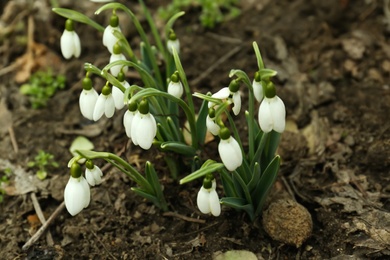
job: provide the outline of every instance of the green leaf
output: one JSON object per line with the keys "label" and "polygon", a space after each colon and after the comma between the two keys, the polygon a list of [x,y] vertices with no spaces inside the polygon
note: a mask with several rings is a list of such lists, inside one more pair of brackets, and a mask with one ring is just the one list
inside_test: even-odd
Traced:
{"label": "green leaf", "polygon": [[268,166],[262,175],[258,184],[255,191],[254,192],[252,197],[258,199],[257,203],[255,202],[257,205],[255,213],[255,216],[259,215],[260,212],[265,202],[266,198],[274,184],[277,178],[278,173],[280,164],[280,158],[279,156],[275,156],[275,157]]}
{"label": "green leaf", "polygon": [[106,159],[110,158],[110,153],[104,152],[99,152],[88,150],[75,150],[76,153],[79,154],[85,158],[92,160],[95,159]]}
{"label": "green leaf", "polygon": [[83,136],[77,136],[73,141],[69,149],[69,150],[73,156],[77,156],[78,154],[74,151],[79,150],[93,150],[94,148],[94,144],[85,137]]}
{"label": "green leaf", "polygon": [[161,208],[161,205],[160,205],[156,196],[152,195],[141,189],[139,188],[133,187],[130,189],[136,193],[136,194],[141,196],[145,198],[153,203],[158,207]]}
{"label": "green leaf", "polygon": [[208,102],[205,100],[203,100],[202,104],[197,117],[196,122],[197,137],[200,144],[200,146],[203,146],[204,145],[206,133],[207,133],[206,120],[208,113]]}
{"label": "green leaf", "polygon": [[156,197],[159,207],[165,211],[168,209],[166,203],[161,187],[157,174],[152,164],[148,161],[147,160],[145,167],[145,172],[146,178],[153,188],[155,197]]}
{"label": "green leaf", "polygon": [[277,75],[277,71],[270,69],[261,69],[259,70],[260,76],[261,80],[266,79]]}
{"label": "green leaf", "polygon": [[253,42],[253,46],[255,53],[257,59],[258,67],[259,70],[264,69],[264,63],[262,58],[261,53],[258,46],[256,42]]}
{"label": "green leaf", "polygon": [[59,15],[72,20],[75,21],[87,24],[93,27],[99,31],[102,32],[106,29],[105,28],[91,19],[87,16],[76,11],[70,9],[60,8],[54,8],[51,10]]}
{"label": "green leaf", "polygon": [[169,142],[165,142],[161,143],[160,148],[164,151],[169,151],[181,154],[187,156],[193,156],[196,154],[196,150],[194,147],[190,146],[187,145],[183,143],[179,143],[174,141],[167,141]]}
{"label": "green leaf", "polygon": [[180,180],[180,184],[182,184],[187,183],[196,179],[204,176],[209,173],[212,173],[221,169],[224,168],[224,164],[215,162],[216,161],[211,160],[207,160],[202,166],[201,169],[198,170],[192,173],[184,178]]}
{"label": "green leaf", "polygon": [[169,33],[172,28],[174,24],[177,19],[185,14],[185,13],[186,12],[183,11],[179,12],[173,15],[168,21],[165,26],[165,36],[167,40],[168,38]]}
{"label": "green leaf", "polygon": [[221,204],[226,205],[230,207],[234,208],[238,210],[244,210],[250,217],[252,221],[254,218],[254,210],[252,205],[248,203],[245,199],[232,197],[225,197],[220,200]]}

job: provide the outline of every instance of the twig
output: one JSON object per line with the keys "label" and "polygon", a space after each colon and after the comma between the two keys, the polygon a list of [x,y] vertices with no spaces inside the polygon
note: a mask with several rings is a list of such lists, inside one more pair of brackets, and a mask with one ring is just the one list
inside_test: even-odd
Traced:
{"label": "twig", "polygon": [[[34,208],[39,219],[42,224],[43,225],[46,221],[46,220],[44,216],[37,198],[35,193],[33,191],[31,194],[31,198]],[[46,234],[46,236],[47,242],[49,246],[53,246],[54,244],[54,242],[51,234],[49,230]]]}
{"label": "twig", "polygon": [[22,249],[24,251],[28,250],[40,237],[45,231],[53,221],[61,212],[64,208],[66,203],[62,202],[53,213],[49,218],[40,228],[23,246]]}
{"label": "twig", "polygon": [[200,74],[201,75],[190,82],[190,85],[197,85],[197,84],[211,73],[223,63],[227,60],[232,56],[238,52],[242,47],[240,44],[239,46],[237,46],[233,49],[228,52],[227,54],[223,56],[219,59],[205,71],[204,72]]}
{"label": "twig", "polygon": [[206,221],[202,219],[197,219],[193,218],[178,214],[179,213],[171,212],[165,212],[164,211],[163,216],[167,216],[179,218],[189,222],[199,223],[203,224],[207,222]]}
{"label": "twig", "polygon": [[14,131],[12,126],[11,125],[8,129],[9,134],[13,148],[15,153],[17,154],[18,152],[18,145],[16,140]]}

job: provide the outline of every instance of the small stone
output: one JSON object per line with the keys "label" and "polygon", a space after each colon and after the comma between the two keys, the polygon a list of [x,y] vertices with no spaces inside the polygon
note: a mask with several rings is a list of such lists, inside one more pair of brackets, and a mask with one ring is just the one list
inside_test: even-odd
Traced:
{"label": "small stone", "polygon": [[263,225],[265,230],[271,238],[280,242],[296,246],[297,248],[301,246],[304,241],[311,235],[313,225],[311,216],[305,207],[291,199],[279,199],[279,200],[272,202],[268,208],[263,212]]}

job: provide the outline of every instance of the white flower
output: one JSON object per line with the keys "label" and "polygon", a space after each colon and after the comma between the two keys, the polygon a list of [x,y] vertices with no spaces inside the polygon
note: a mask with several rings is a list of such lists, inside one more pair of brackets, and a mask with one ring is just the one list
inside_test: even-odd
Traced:
{"label": "white flower", "polygon": [[234,138],[230,136],[229,138],[225,139],[221,138],[220,142],[218,146],[218,150],[222,161],[225,166],[229,171],[233,171],[238,168],[242,164],[243,158],[242,153],[240,147],[238,143]]}
{"label": "white flower", "polygon": [[94,109],[93,118],[94,121],[98,121],[102,116],[104,113],[107,118],[111,118],[113,115],[115,111],[115,105],[114,100],[111,93],[107,94],[109,95],[103,95],[105,94],[101,93],[98,98]]}
{"label": "white flower", "polygon": [[[241,95],[240,91],[232,92],[229,89],[229,87],[225,87],[220,90],[212,95],[211,97],[223,100],[228,99],[231,94],[232,96],[232,101],[233,105],[232,109],[234,114],[237,115],[238,115],[241,109]],[[208,102],[208,106],[209,108],[215,105],[213,102]]]}
{"label": "white flower", "polygon": [[150,148],[155,137],[157,132],[157,127],[155,119],[149,112],[146,114],[142,114],[142,113],[138,111],[134,116],[131,123],[131,137],[132,141],[135,145],[139,145],[143,149],[147,150]]}
{"label": "white flower", "polygon": [[79,102],[80,110],[83,116],[89,120],[93,120],[93,115],[95,106],[99,95],[98,94],[94,88],[92,88],[88,90],[83,89],[80,95]]}
{"label": "white flower", "polygon": [[176,97],[177,98],[181,98],[181,97],[183,94],[183,86],[181,82],[179,80],[178,82],[170,81],[168,87],[167,92],[172,95]]}
{"label": "white flower", "polygon": [[176,53],[180,54],[180,42],[177,38],[174,40],[170,40],[170,38],[167,42],[167,48],[170,53],[173,54],[173,49],[175,49]]}
{"label": "white flower", "polygon": [[253,88],[254,95],[257,101],[260,102],[261,102],[264,96],[263,88],[261,82],[257,81],[254,79],[252,84]]}
{"label": "white flower", "polygon": [[102,172],[100,168],[95,165],[94,165],[92,169],[89,169],[87,166],[86,169],[85,174],[87,182],[89,183],[89,185],[93,186],[101,184],[102,180],[103,173]]}
{"label": "white flower", "polygon": [[73,55],[77,58],[80,56],[81,52],[81,46],[80,39],[78,35],[74,30],[70,31],[66,29],[65,29],[62,35],[60,40],[61,46],[61,50],[62,54],[65,59],[70,59]]}
{"label": "white flower", "polygon": [[123,119],[123,123],[125,128],[126,134],[129,138],[131,138],[131,134],[132,124],[135,114],[136,116],[137,111],[133,111],[127,110],[124,115]]}
{"label": "white flower", "polygon": [[[114,86],[112,89],[112,95],[114,100],[115,106],[117,109],[121,109],[123,108],[125,104],[124,99],[124,92],[121,91],[118,87]],[[125,88],[126,89],[130,87],[129,83],[126,81],[122,81],[124,82],[120,82]]]}
{"label": "white flower", "polygon": [[90,188],[85,178],[82,176],[78,178],[75,178],[71,176],[65,188],[64,193],[64,197],[65,205],[69,213],[73,216],[77,215],[84,208],[88,207],[90,200]]}
{"label": "white flower", "polygon": [[106,46],[110,53],[113,53],[113,48],[115,44],[116,44],[118,40],[113,33],[114,31],[118,31],[121,32],[121,30],[119,26],[114,27],[110,25],[108,25],[105,29],[103,35],[103,45]]}
{"label": "white flower", "polygon": [[216,182],[214,179],[212,182],[212,187],[209,189],[204,188],[202,184],[202,186],[198,193],[197,198],[197,204],[199,209],[202,213],[206,214],[210,213],[216,217],[220,215],[221,211],[221,207],[218,195],[216,191]]}
{"label": "white flower", "polygon": [[263,132],[267,133],[273,130],[280,133],[284,132],[285,126],[285,119],[286,113],[285,106],[283,102],[276,94],[273,98],[269,98],[265,97],[260,105],[258,115],[259,125]]}
{"label": "white flower", "polygon": [[207,130],[213,134],[215,136],[217,136],[219,133],[220,127],[219,125],[215,123],[215,119],[211,119],[209,115],[207,115],[206,120],[206,124]]}
{"label": "white flower", "polygon": [[[123,73],[125,73],[128,71],[128,67],[126,66],[120,65],[116,65],[110,68],[110,70],[111,74],[115,77],[117,77],[120,71],[122,70]],[[109,62],[111,63],[119,60],[123,60],[126,61],[126,57],[121,53],[116,54],[114,53],[112,54],[111,55],[110,60]]]}

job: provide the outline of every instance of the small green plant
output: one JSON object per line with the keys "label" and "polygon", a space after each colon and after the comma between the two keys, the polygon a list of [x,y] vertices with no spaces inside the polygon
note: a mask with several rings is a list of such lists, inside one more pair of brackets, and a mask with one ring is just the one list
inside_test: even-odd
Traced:
{"label": "small green plant", "polygon": [[201,9],[201,13],[199,18],[203,26],[207,28],[213,28],[217,24],[222,22],[225,20],[236,17],[240,14],[240,9],[235,6],[239,1],[237,0],[173,0],[170,4],[165,7],[161,7],[159,10],[159,14],[162,18],[166,20],[175,14],[189,7],[189,6],[200,7]]}
{"label": "small green plant", "polygon": [[7,168],[3,170],[4,171],[0,173],[0,203],[2,203],[4,199],[5,191],[3,187],[4,184],[8,184],[9,180],[9,176],[12,174],[12,170],[9,168]]}
{"label": "small green plant", "polygon": [[47,176],[47,167],[53,167],[58,168],[58,164],[55,160],[54,162],[54,157],[53,155],[42,150],[41,149],[36,157],[35,155],[34,161],[32,161],[28,162],[27,166],[30,168],[37,168],[36,176],[41,180],[44,180]]}
{"label": "small green plant", "polygon": [[32,106],[32,108],[37,109],[41,108],[46,107],[48,100],[55,94],[57,90],[65,88],[65,77],[62,75],[54,76],[51,70],[46,71],[38,71],[33,74],[30,79],[28,83],[21,85],[20,92],[24,95],[28,96]]}

